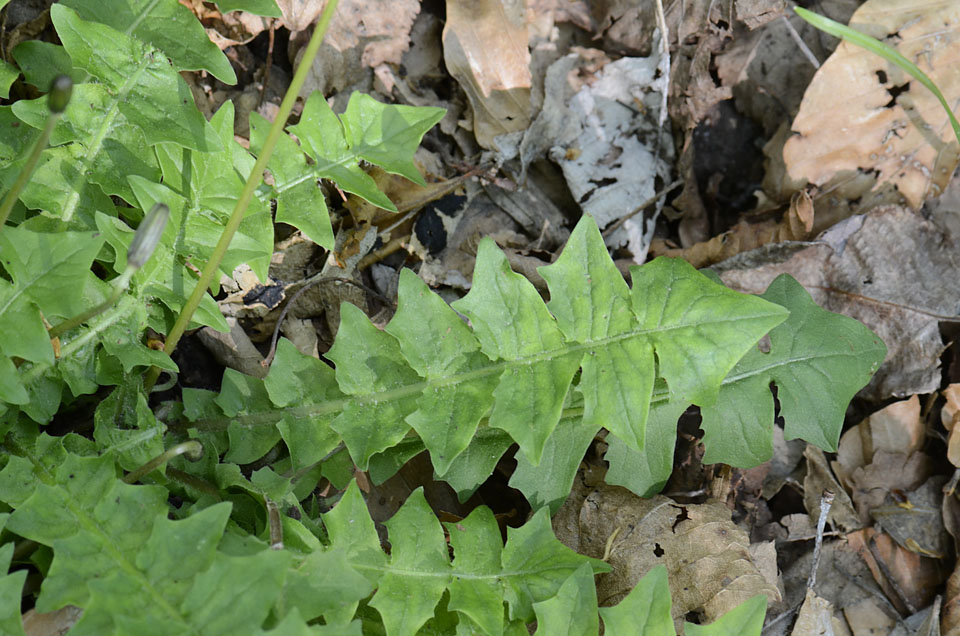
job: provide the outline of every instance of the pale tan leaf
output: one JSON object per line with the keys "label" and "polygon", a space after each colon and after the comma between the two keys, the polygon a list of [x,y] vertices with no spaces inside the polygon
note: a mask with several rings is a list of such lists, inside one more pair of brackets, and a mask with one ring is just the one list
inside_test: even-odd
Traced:
{"label": "pale tan leaf", "polygon": [[503,134],[525,130],[531,122],[530,102],[531,88],[530,59],[525,9],[523,3],[516,0],[447,0],[447,21],[443,33],[444,60],[448,71],[464,89],[473,110],[473,130],[478,143],[484,148],[495,149],[494,138]]}
{"label": "pale tan leaf", "polygon": [[[958,162],[958,146],[943,109],[933,94],[904,72],[878,56],[844,41],[822,66],[807,89],[792,129],[798,133],[784,146],[784,160],[792,177],[823,185],[840,171],[871,170],[878,172],[878,181],[893,183],[911,207],[917,208],[927,197],[941,193]],[[948,98],[960,93],[960,5],[954,0],[868,0],[851,16],[851,26],[888,43],[927,73]]]}

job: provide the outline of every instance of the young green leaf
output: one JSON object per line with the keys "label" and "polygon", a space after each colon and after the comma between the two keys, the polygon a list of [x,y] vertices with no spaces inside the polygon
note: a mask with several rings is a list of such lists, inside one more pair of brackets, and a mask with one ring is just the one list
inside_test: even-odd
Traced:
{"label": "young green leaf", "polygon": [[[254,160],[233,138],[234,110],[232,102],[226,102],[210,120],[209,125],[222,151],[194,152],[175,143],[160,143],[156,148],[165,186],[177,193],[184,201],[182,244],[176,247],[198,268],[206,263],[218,241],[242,189],[246,175],[253,168]],[[273,226],[268,207],[254,198],[222,262],[223,271],[230,272],[241,263],[247,263],[262,282],[267,279],[269,264],[273,249]],[[172,210],[174,205],[168,202]]]}
{"label": "young green leaf", "polygon": [[584,563],[567,578],[554,597],[534,604],[538,626],[537,633],[546,635],[590,636],[599,633],[599,622],[596,610],[597,602],[593,571],[589,563]]}
{"label": "young green leaf", "polygon": [[[395,337],[406,360],[420,376],[435,383],[432,391],[424,390],[418,401],[418,409],[405,419],[420,436],[429,450],[435,471],[441,476],[446,473],[454,459],[467,448],[480,420],[492,406],[496,377],[483,372],[489,360],[479,351],[480,345],[462,319],[437,295],[431,292],[424,282],[408,268],[401,271],[399,287],[405,300],[385,329]],[[451,376],[463,376],[463,380],[457,384],[443,385],[443,380]],[[472,371],[478,371],[477,378],[470,377]]]}
{"label": "young green leaf", "polygon": [[56,4],[51,9],[51,19],[63,44],[75,65],[99,79],[113,94],[117,108],[132,123],[141,128],[150,144],[168,141],[189,148],[202,151],[219,150],[222,146],[195,105],[188,86],[170,65],[164,54],[137,39],[101,23],[85,21],[74,11],[63,4]]}
{"label": "young green leaf", "polygon": [[641,578],[627,596],[622,599],[616,606],[599,608],[599,613],[604,622],[605,634],[612,636],[639,634],[643,636],[676,636],[671,613],[671,595],[668,583],[666,567],[659,564]]}
{"label": "young green leaf", "polygon": [[[341,119],[336,115],[319,92],[314,92],[307,100],[299,123],[288,129],[298,137],[303,148],[315,161],[313,176],[331,179],[342,189],[355,194],[384,209],[396,212],[396,207],[377,187],[374,181],[358,166],[361,159],[380,166],[388,172],[401,175],[419,184],[425,184],[414,164],[412,158],[424,134],[444,116],[445,109],[383,104],[364,94],[354,92]],[[278,182],[275,186],[278,196],[302,182],[303,176],[288,182]]]}
{"label": "young green leaf", "polygon": [[685,622],[684,630],[687,636],[759,636],[762,631],[767,605],[767,597],[761,594],[750,599],[733,609],[709,625],[697,625]]}
{"label": "young green leaf", "polygon": [[83,20],[105,24],[116,30],[159,49],[169,58],[177,71],[192,70],[206,70],[226,84],[236,84],[236,76],[227,58],[205,33],[203,27],[186,6],[174,0],[102,0],[98,2],[88,2],[84,0],[65,0],[61,3],[74,10]]}
{"label": "young green leaf", "polygon": [[886,347],[880,339],[861,323],[853,319],[821,309],[799,283],[789,276],[780,275],[761,297],[784,307],[790,311],[790,319],[770,332],[770,349],[766,354],[756,346],[748,352],[725,380],[716,403],[702,408],[705,452],[703,462],[710,463],[720,461],[741,467],[750,467],[768,460],[772,454],[773,395],[768,387],[775,383],[787,439],[801,438],[829,451],[836,451],[847,404],[859,390],[865,386],[886,355]]}
{"label": "young green leaf", "polygon": [[[268,165],[274,184],[273,188],[277,203],[276,221],[290,224],[302,231],[305,236],[317,244],[329,249],[334,248],[334,236],[324,195],[303,150],[287,135],[281,133]],[[260,155],[270,127],[270,122],[255,112],[250,112],[250,149],[256,156]]]}
{"label": "young green leaf", "polygon": [[0,252],[3,256],[1,263],[12,281],[0,280],[0,353],[5,356],[52,364],[54,360],[54,352],[40,315],[51,321],[70,317],[86,309],[84,294],[85,287],[94,277],[89,268],[104,240],[92,233],[65,232],[58,234],[33,232],[20,227],[6,227],[0,235]]}
{"label": "young green leaf", "polygon": [[[21,598],[28,571],[23,569],[8,574],[15,545],[11,542],[0,547],[0,630],[5,634],[12,636],[24,636],[21,618]],[[0,529],[1,531],[8,515],[5,513],[0,515]]]}

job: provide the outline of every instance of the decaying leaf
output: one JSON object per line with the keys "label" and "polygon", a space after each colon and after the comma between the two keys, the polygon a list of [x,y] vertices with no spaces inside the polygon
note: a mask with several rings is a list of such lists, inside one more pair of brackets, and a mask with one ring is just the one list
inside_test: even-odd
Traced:
{"label": "decaying leaf", "polygon": [[[657,76],[658,58],[654,55],[646,58],[622,58],[605,66],[592,84],[582,87],[568,103],[571,116],[568,129],[550,150],[550,158],[560,165],[571,193],[584,212],[594,217],[602,229],[632,211],[640,203],[654,196],[656,179],[670,173],[666,162],[674,153],[669,135],[661,135],[658,118],[663,80]],[[642,258],[648,247],[643,241],[634,239],[626,226],[607,238],[608,244],[624,245],[629,239],[631,252]],[[643,236],[645,229],[641,224],[635,224],[636,232]]]}
{"label": "decaying leaf", "polygon": [[848,542],[858,552],[869,568],[875,579],[884,590],[886,597],[904,614],[912,614],[928,605],[934,599],[937,586],[944,580],[937,560],[925,557],[902,548],[887,535],[879,532],[872,528],[865,528],[847,535]]}
{"label": "decaying leaf", "polygon": [[852,489],[851,475],[857,470],[871,463],[876,452],[902,453],[908,455],[922,448],[925,437],[924,423],[920,417],[920,405],[918,397],[915,395],[908,399],[894,403],[874,413],[856,426],[847,430],[842,436],[839,444],[836,461],[830,463],[842,486],[848,489]]}
{"label": "decaying leaf", "polygon": [[[877,171],[879,182],[891,181],[910,207],[917,208],[927,197],[941,194],[958,162],[958,147],[944,111],[933,94],[897,67],[874,54],[844,41],[816,74],[807,91],[792,127],[799,135],[787,141],[783,156],[792,177],[823,185],[839,172],[852,170]],[[950,0],[868,0],[852,15],[850,25],[895,47],[906,57],[917,64],[948,96],[960,93],[960,5]]]}
{"label": "decaying leaf", "polygon": [[730,230],[703,242],[697,243],[685,249],[669,249],[662,240],[655,240],[651,245],[651,254],[656,255],[664,255],[684,258],[696,267],[706,267],[746,251],[771,243],[807,240],[813,227],[814,217],[814,206],[809,195],[802,191],[795,195],[779,223],[771,220],[764,220],[754,223],[744,219]]}
{"label": "decaying leaf", "polygon": [[871,509],[870,514],[880,527],[887,533],[903,548],[921,555],[934,558],[944,558],[949,552],[949,537],[945,530],[941,511],[942,487],[946,480],[946,476],[936,476],[927,480],[922,486],[911,492],[906,493],[900,492],[888,497],[885,504]]}
{"label": "decaying leaf", "polygon": [[960,467],[960,427],[955,425],[960,421],[960,384],[950,384],[942,393],[946,399],[946,403],[941,410],[941,421],[949,433],[947,443],[947,459],[956,467]]}
{"label": "decaying leaf", "polygon": [[817,595],[813,589],[807,589],[807,593],[800,610],[792,632],[792,636],[818,636],[822,634],[848,634],[849,630],[834,614],[834,608],[829,601]]}
{"label": "decaying leaf", "polygon": [[710,622],[757,594],[766,594],[773,604],[782,598],[776,586],[764,578],[750,555],[748,536],[732,522],[727,507],[718,502],[695,505],[681,505],[666,497],[640,498],[623,488],[603,485],[583,499],[571,497],[558,514],[554,523],[563,527],[558,533],[567,544],[581,553],[598,558],[606,557],[613,570],[597,579],[597,592],[600,605],[613,605],[626,595],[646,572],[662,562],[667,568],[673,602],[672,614],[677,621],[691,611],[703,612],[705,622]]}
{"label": "decaying leaf", "polygon": [[447,0],[447,21],[443,33],[444,60],[448,71],[466,92],[473,111],[473,129],[477,142],[485,149],[499,148],[495,138],[500,135],[524,131],[531,121],[530,93],[531,89],[530,58],[524,4],[510,0]]}

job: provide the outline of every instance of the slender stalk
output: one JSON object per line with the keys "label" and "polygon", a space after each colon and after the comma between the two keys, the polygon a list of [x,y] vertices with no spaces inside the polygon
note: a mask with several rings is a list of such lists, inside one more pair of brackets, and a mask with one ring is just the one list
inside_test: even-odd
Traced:
{"label": "slender stalk", "polygon": [[175,457],[181,455],[185,455],[192,461],[196,461],[201,458],[203,451],[203,445],[197,440],[191,439],[174,446],[123,477],[124,483],[130,484],[135,483],[151,472]]}
{"label": "slender stalk", "polygon": [[[322,42],[339,0],[328,0],[298,68],[282,101],[261,152],[249,176],[220,238],[196,285],[166,339],[164,352],[171,356],[217,272],[230,243],[240,224],[255,190],[262,180],[263,173],[282,132]],[[160,369],[155,366],[149,370],[145,379],[145,389],[149,392],[159,377]]]}
{"label": "slender stalk", "polygon": [[151,256],[162,236],[169,216],[169,207],[162,203],[156,203],[141,223],[128,249],[127,258],[127,266],[120,276],[114,281],[114,289],[109,298],[101,304],[67,320],[55,326],[48,330],[48,334],[52,339],[71,329],[79,326],[88,320],[106,311],[115,304],[126,290],[132,277],[138,270]]}
{"label": "slender stalk", "polygon": [[113,291],[108,299],[96,306],[62,322],[52,327],[48,331],[49,338],[55,338],[70,330],[79,326],[90,319],[106,311],[116,303],[127,289],[130,279],[136,271],[136,268],[128,266],[121,275],[114,283]]}
{"label": "slender stalk", "polygon": [[796,13],[813,26],[829,34],[850,42],[881,57],[905,71],[933,93],[940,103],[947,114],[958,142],[960,142],[960,123],[954,115],[949,104],[934,82],[916,65],[890,46],[876,39],[857,30],[820,15],[799,7],[795,7]]}
{"label": "slender stalk", "polygon": [[28,182],[39,161],[40,155],[46,148],[50,137],[60,117],[68,105],[72,92],[72,81],[70,77],[65,75],[59,75],[53,80],[48,97],[48,105],[50,112],[45,125],[35,143],[28,158],[11,189],[0,204],[0,232],[5,224],[14,205]]}

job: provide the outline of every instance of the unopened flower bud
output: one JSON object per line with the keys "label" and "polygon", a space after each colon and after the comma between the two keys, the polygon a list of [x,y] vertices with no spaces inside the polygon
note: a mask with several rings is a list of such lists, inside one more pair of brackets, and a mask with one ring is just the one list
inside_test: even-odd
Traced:
{"label": "unopened flower bud", "polygon": [[169,207],[162,203],[156,203],[143,220],[137,230],[128,250],[127,263],[130,267],[139,268],[147,261],[155,249],[161,238],[169,215]]}
{"label": "unopened flower bud", "polygon": [[58,114],[64,112],[68,105],[72,94],[73,82],[69,75],[59,74],[53,80],[48,95],[48,106],[51,112]]}

